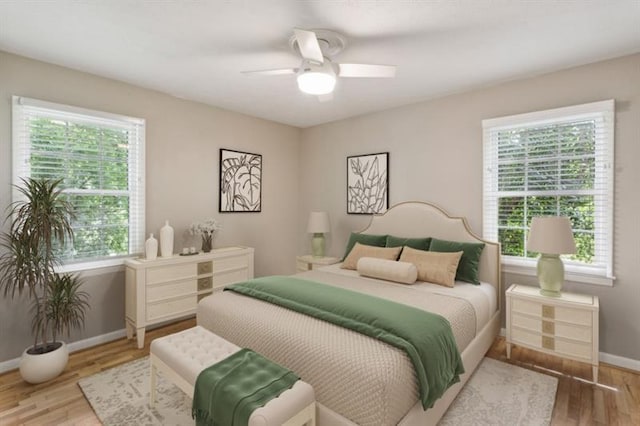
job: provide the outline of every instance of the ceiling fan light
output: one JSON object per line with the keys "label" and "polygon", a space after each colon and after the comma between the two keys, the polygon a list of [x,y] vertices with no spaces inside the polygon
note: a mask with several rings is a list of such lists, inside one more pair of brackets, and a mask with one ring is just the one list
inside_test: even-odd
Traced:
{"label": "ceiling fan light", "polygon": [[302,92],[313,95],[325,95],[333,92],[336,82],[336,78],[333,74],[322,72],[305,72],[298,75],[297,79],[298,87]]}

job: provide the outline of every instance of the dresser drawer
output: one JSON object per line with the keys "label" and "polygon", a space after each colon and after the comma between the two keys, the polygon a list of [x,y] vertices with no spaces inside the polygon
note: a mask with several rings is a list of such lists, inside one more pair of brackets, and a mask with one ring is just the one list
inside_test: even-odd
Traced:
{"label": "dresser drawer", "polygon": [[195,264],[184,264],[182,265],[173,265],[154,267],[148,269],[146,273],[146,284],[152,284],[171,281],[181,280],[196,277],[196,269]]}
{"label": "dresser drawer", "polygon": [[179,281],[175,281],[168,283],[162,283],[147,286],[146,295],[146,300],[151,303],[162,300],[191,293],[195,293],[196,289],[196,279],[188,279],[190,280]]}
{"label": "dresser drawer", "polygon": [[197,296],[195,293],[191,295],[173,300],[154,303],[148,303],[146,314],[148,321],[164,318],[176,317],[185,314],[193,313],[195,310],[197,302]]}
{"label": "dresser drawer", "polygon": [[219,273],[214,276],[214,284],[215,288],[220,288],[230,284],[245,281],[249,279],[247,269],[242,269],[240,270],[233,270]]}
{"label": "dresser drawer", "polygon": [[526,316],[513,313],[511,319],[512,325],[521,328],[534,332],[576,340],[581,342],[592,343],[592,330],[590,327],[565,323],[548,319]]}
{"label": "dresser drawer", "polygon": [[248,260],[246,256],[235,256],[219,259],[215,259],[213,263],[213,270],[214,276],[222,272],[241,269],[248,269]]}

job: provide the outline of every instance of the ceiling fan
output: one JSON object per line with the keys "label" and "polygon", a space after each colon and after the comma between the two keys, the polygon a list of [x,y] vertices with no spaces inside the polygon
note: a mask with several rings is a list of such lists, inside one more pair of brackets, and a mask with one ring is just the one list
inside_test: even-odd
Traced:
{"label": "ceiling fan", "polygon": [[392,65],[359,64],[347,63],[333,63],[331,58],[341,52],[346,45],[346,40],[341,34],[328,30],[305,30],[296,28],[289,42],[291,48],[302,56],[301,65],[297,68],[274,69],[242,72],[246,75],[252,75],[273,76],[297,74],[298,87],[302,92],[318,96],[320,101],[331,100],[337,77],[391,78],[395,77],[396,66]]}

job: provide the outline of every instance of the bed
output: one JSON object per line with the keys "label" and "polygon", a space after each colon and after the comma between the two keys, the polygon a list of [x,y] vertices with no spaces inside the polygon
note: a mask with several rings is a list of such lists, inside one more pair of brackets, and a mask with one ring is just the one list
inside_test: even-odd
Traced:
{"label": "bed", "polygon": [[369,226],[360,233],[378,235],[385,234],[408,237],[427,236],[450,241],[485,243],[478,269],[481,286],[458,282],[452,289],[420,281],[412,286],[358,276],[358,272],[340,269],[338,264],[298,274],[298,277],[384,298],[442,315],[450,321],[466,372],[460,376],[460,382],[450,387],[431,409],[424,411],[419,400],[415,371],[405,352],[382,342],[347,329],[266,302],[228,291],[217,293],[202,300],[198,305],[197,323],[240,346],[250,348],[291,369],[314,387],[318,404],[318,423],[325,426],[358,425],[384,426],[391,425],[411,426],[436,424],[478,365],[498,334],[500,317],[500,244],[482,240],[473,234],[463,218],[452,217],[436,206],[421,202],[405,202],[394,206],[382,215],[373,215]]}

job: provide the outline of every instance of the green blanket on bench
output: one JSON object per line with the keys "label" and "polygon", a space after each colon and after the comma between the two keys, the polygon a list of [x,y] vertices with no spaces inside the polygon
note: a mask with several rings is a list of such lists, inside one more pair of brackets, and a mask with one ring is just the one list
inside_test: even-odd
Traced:
{"label": "green blanket on bench", "polygon": [[192,409],[192,415],[198,426],[246,426],[253,410],[263,406],[286,390],[291,388],[299,378],[291,371],[248,349],[242,349],[223,360],[203,370],[196,379]]}
{"label": "green blanket on bench", "polygon": [[224,289],[262,300],[347,328],[382,341],[405,351],[413,364],[419,385],[421,403],[425,410],[432,407],[435,402],[452,385],[459,381],[459,375],[464,373],[462,361],[449,322],[442,316],[388,300],[324,284],[287,276],[270,276],[228,286]]}

